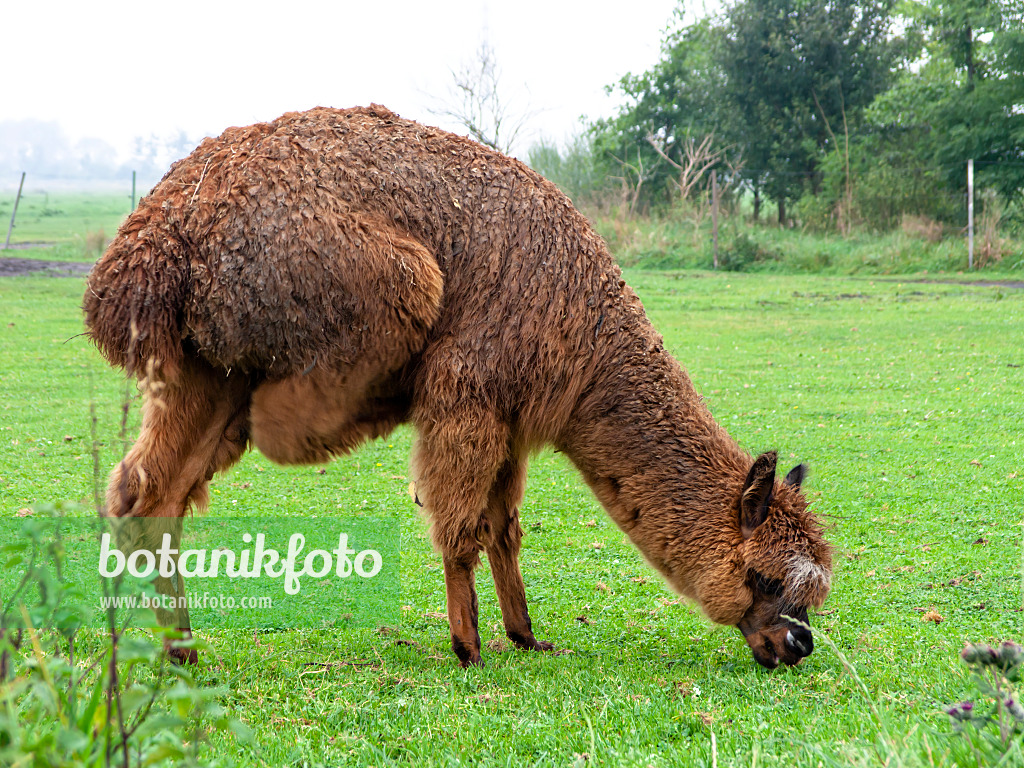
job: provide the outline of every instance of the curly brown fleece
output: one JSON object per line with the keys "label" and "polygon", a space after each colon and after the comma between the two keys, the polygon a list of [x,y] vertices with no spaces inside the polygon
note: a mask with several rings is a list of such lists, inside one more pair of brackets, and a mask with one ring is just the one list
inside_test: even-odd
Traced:
{"label": "curly brown fleece", "polygon": [[[410,420],[418,434],[413,461],[418,493],[432,521],[432,536],[443,558],[454,650],[464,664],[481,660],[473,572],[481,550],[489,556],[508,635],[523,648],[550,648],[533,636],[517,559],[522,535],[518,515],[529,452],[551,443],[569,456],[615,521],[674,588],[696,600],[713,621],[741,626],[761,664],[796,663],[791,626],[779,614],[821,604],[830,586],[830,551],[799,489],[802,471],[776,482],[774,453],[755,461],[717,425],[685,373],[667,352],[598,235],[561,192],[526,166],[461,137],[403,119],[376,105],[348,110],[317,109],[226,132],[175,164],[124,225],[90,276],[83,306],[90,335],[110,362],[160,385],[159,402],[147,404],[139,440],[112,476],[107,500],[111,515],[182,515],[190,502],[203,503],[207,481],[253,445],[281,463],[322,462]],[[758,577],[783,583],[784,597],[760,591]]]}

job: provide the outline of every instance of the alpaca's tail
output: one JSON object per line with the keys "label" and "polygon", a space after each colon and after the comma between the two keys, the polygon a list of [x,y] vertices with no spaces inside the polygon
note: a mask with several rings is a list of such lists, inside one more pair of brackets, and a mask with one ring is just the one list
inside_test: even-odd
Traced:
{"label": "alpaca's tail", "polygon": [[89,274],[83,306],[88,334],[108,361],[132,374],[150,375],[157,370],[164,379],[172,378],[183,360],[181,321],[187,293],[189,262],[182,243],[160,211],[145,210],[144,204],[122,225],[117,236]]}

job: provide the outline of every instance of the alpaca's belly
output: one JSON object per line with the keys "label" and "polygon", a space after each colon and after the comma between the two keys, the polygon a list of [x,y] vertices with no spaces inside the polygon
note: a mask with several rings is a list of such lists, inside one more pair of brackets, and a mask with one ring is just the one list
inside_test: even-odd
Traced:
{"label": "alpaca's belly", "polygon": [[335,456],[350,452],[367,440],[386,435],[407,418],[409,404],[407,398],[378,386],[372,386],[335,373],[317,371],[305,376],[301,375],[262,384],[253,393],[250,410],[250,433],[253,444],[272,461],[282,464],[313,464],[327,462]]}

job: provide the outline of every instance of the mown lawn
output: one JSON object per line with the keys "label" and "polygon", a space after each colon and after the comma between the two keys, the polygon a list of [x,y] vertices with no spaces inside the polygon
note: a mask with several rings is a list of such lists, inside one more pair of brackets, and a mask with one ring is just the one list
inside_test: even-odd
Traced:
{"label": "mown lawn", "polygon": [[[486,667],[462,671],[449,651],[441,568],[407,490],[410,432],[404,429],[324,468],[282,469],[254,452],[212,485],[211,514],[337,515],[374,509],[402,519],[401,620],[374,629],[278,633],[205,632],[213,648],[195,673],[204,684],[226,686],[222,703],[257,734],[249,745],[218,734],[205,752],[211,764],[282,765],[712,765],[718,765],[945,764],[962,755],[944,707],[975,694],[958,654],[965,641],[1021,640],[1024,630],[1022,582],[1024,411],[1024,290],[883,279],[627,272],[669,348],[687,368],[718,419],[751,452],[777,448],[785,464],[810,463],[809,493],[827,520],[837,556],[833,593],[812,623],[820,633],[815,654],[798,667],[769,673],[757,667],[737,630],[710,625],[692,606],[678,602],[607,518],[562,456],[545,451],[533,461],[521,515],[526,533],[522,562],[536,632],[564,652],[545,655],[508,651],[486,562],[477,576]],[[24,277],[0,279],[0,516],[50,501],[91,501],[94,486],[90,403],[95,403],[104,477],[124,447],[118,436],[125,385],[79,335],[82,279]],[[830,641],[857,673],[845,669]]]}

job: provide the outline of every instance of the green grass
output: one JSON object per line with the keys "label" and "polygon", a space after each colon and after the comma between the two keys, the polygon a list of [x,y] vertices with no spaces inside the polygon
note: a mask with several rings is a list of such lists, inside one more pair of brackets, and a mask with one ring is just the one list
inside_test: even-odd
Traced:
{"label": "green grass", "polygon": [[[323,468],[278,468],[254,452],[212,484],[212,513],[313,515],[382,510],[401,515],[403,531],[401,620],[375,630],[202,633],[214,647],[196,673],[203,683],[227,687],[221,703],[256,731],[255,744],[244,747],[219,734],[209,750],[211,764],[366,765],[712,765],[712,734],[720,765],[945,764],[956,741],[942,706],[970,696],[967,674],[956,655],[965,640],[1021,639],[1024,622],[1021,574],[1024,396],[1024,290],[854,278],[630,271],[628,275],[669,348],[688,369],[718,419],[751,452],[777,448],[786,463],[810,462],[809,494],[827,521],[837,552],[833,593],[813,624],[850,660],[869,697],[825,643],[800,667],[768,673],[757,667],[736,629],[710,625],[692,606],[680,604],[614,527],[562,457],[545,450],[533,461],[521,518],[527,534],[521,559],[536,632],[568,652],[545,656],[506,650],[486,561],[478,576],[481,630],[487,667],[462,671],[449,651],[441,567],[407,491],[408,429]],[[89,404],[96,403],[103,479],[124,448],[118,437],[125,384],[80,336],[81,278],[0,279],[0,515],[62,499],[90,504],[94,486]],[[942,615],[942,623],[921,620],[926,609]]]}
{"label": "green grass", "polygon": [[[481,622],[487,668],[460,671],[448,649],[442,571],[406,489],[410,432],[405,429],[325,468],[277,468],[255,453],[211,485],[214,514],[338,514],[386,511],[404,519],[402,620],[379,631],[248,633],[206,632],[216,651],[197,671],[201,680],[229,688],[223,703],[257,731],[257,746],[241,748],[224,735],[211,755],[250,764],[444,764],[456,761],[516,765],[617,764],[710,764],[712,732],[722,764],[882,763],[896,755],[909,764],[943,763],[953,741],[941,706],[971,695],[956,653],[963,641],[1022,637],[1021,507],[1022,291],[854,278],[628,272],[668,345],[688,369],[718,418],[752,452],[777,447],[790,462],[811,462],[810,494],[826,516],[838,552],[834,592],[814,624],[852,662],[871,700],[825,644],[799,668],[767,674],[754,665],[737,631],[708,624],[690,605],[678,604],[601,511],[563,458],[545,451],[534,460],[522,515],[527,534],[522,560],[537,634],[572,652],[550,657],[504,651],[498,609],[485,563],[479,575]],[[81,338],[79,279],[17,278],[0,280],[0,514],[68,499],[88,508],[94,487],[89,404],[96,403],[102,477],[125,449],[118,435],[125,384]],[[833,272],[883,272],[906,268],[956,271],[956,243],[933,247],[902,235],[837,239],[766,229],[750,234],[761,245]],[[59,248],[11,255],[86,260],[88,232],[112,234],[129,206],[119,197],[56,196],[22,203],[15,240],[55,240]],[[707,247],[683,229],[648,232],[646,248],[672,264]],[[926,608],[944,617],[940,624],[920,620]],[[912,246],[921,258],[903,259],[898,249]],[[641,248],[625,257],[651,265]]]}
{"label": "green grass", "polygon": [[[35,189],[29,181],[19,203],[11,239],[12,246],[21,243],[47,243],[48,247],[11,250],[1,255],[64,261],[91,261],[98,257],[131,209],[130,188],[123,194],[109,194],[74,192],[51,192]],[[0,195],[0,237],[6,239],[16,193]]]}

